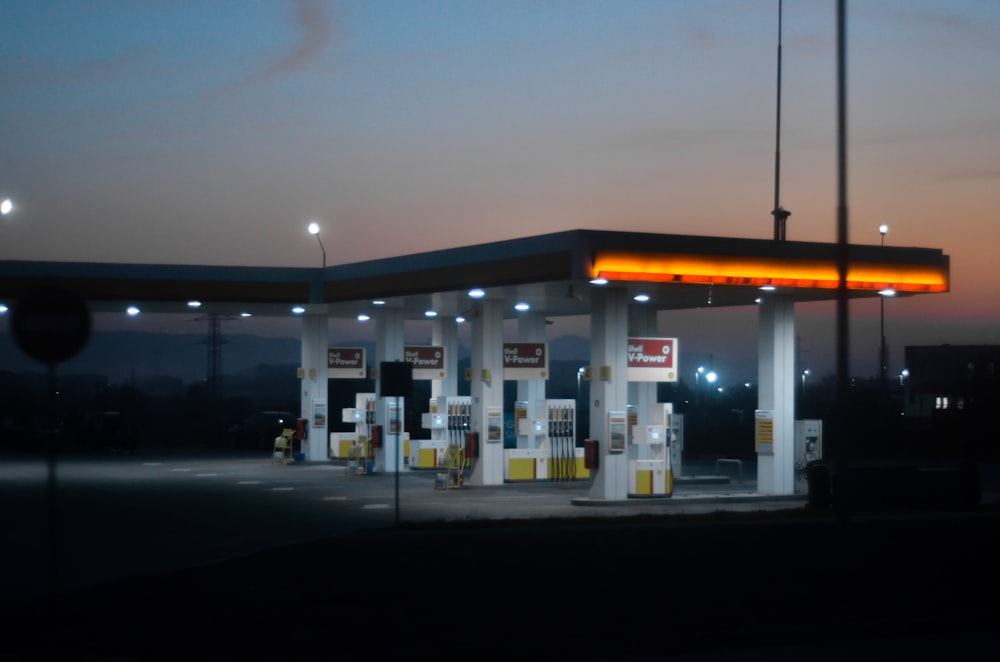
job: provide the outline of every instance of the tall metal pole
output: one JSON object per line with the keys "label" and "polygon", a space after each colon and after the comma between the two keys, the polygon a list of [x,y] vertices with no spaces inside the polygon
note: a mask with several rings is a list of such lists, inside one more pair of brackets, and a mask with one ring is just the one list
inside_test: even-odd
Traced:
{"label": "tall metal pole", "polygon": [[772,213],[774,217],[774,239],[780,241],[785,240],[786,233],[785,229],[787,218],[792,214],[780,207],[780,146],[781,124],[781,93],[782,71],[782,2],[779,0],[778,25],[777,66],[776,140],[775,157],[774,196],[774,205]]}
{"label": "tall metal pole", "polygon": [[[879,362],[879,380],[883,393],[887,387],[888,357],[888,350],[885,333],[885,322],[884,307],[886,294],[880,291],[880,339]],[[886,225],[880,226],[881,244],[884,248],[884,240],[887,229]]]}
{"label": "tall metal pole", "polygon": [[[837,112],[838,206],[837,223],[839,280],[837,302],[837,352],[836,356],[837,372],[837,386],[835,456],[841,470],[846,465],[849,454],[848,394],[849,378],[849,327],[847,290],[848,250],[847,172],[846,155],[847,136],[846,111],[846,0],[837,0],[837,87],[838,107]],[[846,518],[846,501],[842,491],[846,481],[839,480],[840,493],[835,495],[834,505],[840,516]]]}

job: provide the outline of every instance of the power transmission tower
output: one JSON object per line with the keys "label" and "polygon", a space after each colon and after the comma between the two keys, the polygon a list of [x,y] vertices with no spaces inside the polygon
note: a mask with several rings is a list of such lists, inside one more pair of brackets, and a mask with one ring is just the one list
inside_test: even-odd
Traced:
{"label": "power transmission tower", "polygon": [[207,358],[206,381],[208,392],[211,396],[218,398],[222,393],[222,345],[229,342],[222,337],[222,321],[234,318],[230,317],[223,317],[217,314],[210,314],[196,318],[195,321],[208,321],[208,336],[199,344],[205,344],[207,348]]}

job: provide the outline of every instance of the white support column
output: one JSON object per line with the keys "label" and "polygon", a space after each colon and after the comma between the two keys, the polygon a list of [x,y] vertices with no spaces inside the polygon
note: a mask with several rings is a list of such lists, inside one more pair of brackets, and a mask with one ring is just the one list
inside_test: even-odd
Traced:
{"label": "white support column", "polygon": [[[650,424],[650,415],[656,403],[657,384],[653,382],[629,382],[628,387],[628,404],[636,406],[637,418],[637,425],[642,426]],[[628,330],[629,336],[640,337],[658,337],[656,310],[648,306],[632,304],[629,308],[629,323]],[[628,456],[632,459],[649,459],[649,446],[642,446],[630,446]]]}
{"label": "white support column", "polygon": [[443,347],[445,351],[445,378],[432,380],[431,387],[431,396],[434,400],[441,396],[457,396],[458,392],[458,325],[454,317],[434,319],[432,323],[432,344]]}
{"label": "white support column", "polygon": [[[328,315],[324,314],[306,314],[302,319],[301,364],[302,371],[301,386],[301,417],[308,421],[307,438],[303,445],[302,451],[309,461],[329,461],[329,427],[330,411],[328,397]],[[325,414],[325,419],[317,421],[314,417],[317,405],[321,405]]]}
{"label": "white support column", "polygon": [[627,350],[628,296],[624,290],[595,288],[592,295],[591,332],[590,437],[599,440],[599,465],[593,476],[589,496],[594,499],[627,499],[628,483],[627,479],[628,461],[625,453],[608,454],[609,441],[607,428],[609,412],[625,412],[627,404]]}
{"label": "white support column", "polygon": [[[404,319],[402,313],[396,310],[380,310],[376,318],[376,328],[375,367],[377,371],[382,362],[404,361]],[[402,462],[402,451],[397,448],[397,435],[390,433],[390,423],[388,419],[385,399],[380,397],[382,376],[379,371],[376,378],[376,395],[378,406],[376,412],[376,424],[381,425],[383,433],[382,447],[375,452],[375,472],[396,472],[397,463]],[[400,426],[399,444],[403,445],[403,435],[404,423],[401,419]],[[410,405],[401,398],[400,403],[403,410]],[[404,468],[400,465],[400,471]]]}
{"label": "white support column", "polygon": [[794,400],[796,383],[795,368],[795,337],[794,304],[792,299],[779,296],[765,296],[759,308],[758,369],[758,409],[773,412],[773,453],[758,453],[757,470],[758,492],[768,494],[794,494]]}
{"label": "white support column", "polygon": [[503,443],[487,443],[487,413],[490,408],[503,413],[503,302],[484,301],[477,317],[472,320],[471,392],[472,408],[471,420],[472,430],[479,433],[479,457],[472,460],[472,470],[469,482],[473,485],[497,485],[503,483]]}
{"label": "white support column", "polygon": [[[528,419],[541,417],[545,412],[535,410],[535,405],[546,398],[546,381],[539,379],[519,380],[517,384],[516,400],[526,402],[528,407]],[[546,331],[545,316],[537,313],[527,313],[518,318],[518,339],[527,342],[546,342]]]}

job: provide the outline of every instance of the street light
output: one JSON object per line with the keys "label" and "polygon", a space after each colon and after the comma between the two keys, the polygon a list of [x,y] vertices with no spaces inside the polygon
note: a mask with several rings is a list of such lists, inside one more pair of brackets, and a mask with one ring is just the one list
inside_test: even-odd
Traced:
{"label": "street light", "polygon": [[309,223],[308,228],[308,232],[316,237],[322,252],[322,265],[325,270],[326,264],[326,251],[320,237],[320,225],[314,221]]}
{"label": "street light", "polygon": [[[886,296],[892,296],[896,293],[890,288],[879,291],[880,299],[880,340],[879,363],[879,377],[880,383],[884,388],[887,384],[888,356],[888,352],[885,334],[884,309],[884,304]],[[881,245],[884,246],[885,235],[888,233],[889,228],[887,224],[883,223],[878,228],[881,238]]]}
{"label": "street light", "polygon": [[3,216],[7,216],[11,214],[14,208],[14,205],[12,199],[8,197],[3,199],[0,203],[0,212]]}

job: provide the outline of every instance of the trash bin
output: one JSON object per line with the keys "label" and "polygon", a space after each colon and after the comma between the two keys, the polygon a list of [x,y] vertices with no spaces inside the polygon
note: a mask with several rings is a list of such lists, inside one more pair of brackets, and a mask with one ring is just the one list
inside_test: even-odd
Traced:
{"label": "trash bin", "polygon": [[808,506],[815,509],[828,509],[830,505],[831,488],[829,466],[821,461],[814,461],[807,464],[805,468],[807,484]]}

